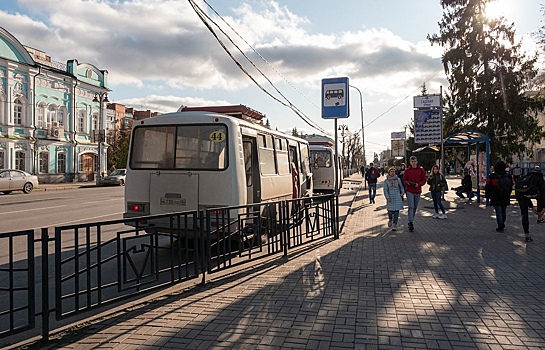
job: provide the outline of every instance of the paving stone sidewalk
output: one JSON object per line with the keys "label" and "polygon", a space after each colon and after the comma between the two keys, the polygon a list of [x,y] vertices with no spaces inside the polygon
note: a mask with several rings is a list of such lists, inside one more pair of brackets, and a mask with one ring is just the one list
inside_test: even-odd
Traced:
{"label": "paving stone sidewalk", "polygon": [[517,205],[508,207],[507,227],[504,233],[496,233],[493,208],[478,203],[460,204],[451,190],[447,195],[448,220],[432,219],[433,209],[430,197],[422,196],[413,233],[406,230],[406,208],[401,214],[401,227],[395,232],[388,229],[384,195],[380,186],[375,204],[369,204],[367,191],[360,188],[345,223],[340,239],[326,241],[293,253],[288,258],[264,262],[235,276],[226,276],[187,291],[171,293],[158,300],[128,310],[78,330],[45,346],[50,349],[373,349],[545,349],[545,225],[538,225],[533,214],[530,229],[535,242],[524,243]]}

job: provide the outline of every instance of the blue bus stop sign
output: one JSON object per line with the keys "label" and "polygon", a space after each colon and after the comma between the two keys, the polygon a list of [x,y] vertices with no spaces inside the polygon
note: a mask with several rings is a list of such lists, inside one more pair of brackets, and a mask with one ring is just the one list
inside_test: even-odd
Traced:
{"label": "blue bus stop sign", "polygon": [[345,118],[349,117],[349,81],[347,77],[338,78],[322,79],[322,118],[326,119]]}

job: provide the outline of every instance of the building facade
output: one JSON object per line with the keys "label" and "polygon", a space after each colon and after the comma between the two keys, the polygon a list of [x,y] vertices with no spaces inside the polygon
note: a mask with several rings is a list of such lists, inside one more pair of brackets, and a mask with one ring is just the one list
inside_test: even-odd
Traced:
{"label": "building facade", "polygon": [[107,152],[108,144],[104,142],[98,145],[100,130],[112,130],[116,128],[116,109],[106,109],[108,88],[107,83],[108,72],[87,63],[80,63],[76,60],[70,60],[65,64],[53,61],[43,52],[23,45],[5,29],[0,28],[0,168],[14,168],[37,174],[41,183],[81,181],[94,181],[97,175],[104,173],[107,165]]}

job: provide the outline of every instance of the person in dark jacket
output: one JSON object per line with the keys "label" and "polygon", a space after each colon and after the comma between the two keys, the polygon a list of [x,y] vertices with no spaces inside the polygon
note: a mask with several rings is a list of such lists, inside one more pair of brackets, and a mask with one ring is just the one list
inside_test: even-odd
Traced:
{"label": "person in dark jacket", "polygon": [[[430,185],[430,191],[432,198],[435,212],[433,218],[443,219],[447,218],[444,207],[441,201],[441,197],[444,189],[447,185],[447,183],[444,175],[440,173],[438,165],[433,165],[432,169],[427,181],[427,184]],[[439,209],[443,212],[439,215]]]}
{"label": "person in dark jacket", "polygon": [[464,194],[465,193],[467,194],[468,198],[468,200],[472,200],[472,199],[474,195],[473,191],[472,180],[469,169],[464,169],[462,181],[461,182],[461,186],[459,186],[455,188],[452,189],[456,191],[456,195],[465,201],[466,200]]}
{"label": "person in dark jacket", "polygon": [[[498,161],[494,167],[494,172],[489,175],[485,185],[485,197],[490,199],[490,203],[494,208],[496,215],[497,226],[496,231],[500,232],[504,232],[507,212],[506,210],[508,205],[510,205],[510,197],[512,190],[513,180],[510,174],[507,174],[505,170],[506,166],[503,161]],[[500,181],[502,181],[506,186],[500,186]],[[508,181],[509,185],[506,185]]]}
{"label": "person in dark jacket", "polygon": [[[522,224],[525,236],[525,242],[532,242],[533,240],[529,233],[529,224],[528,209],[533,207],[533,204],[529,198],[525,197],[523,193],[519,193],[515,192],[516,199],[518,203],[520,208]],[[527,173],[534,177],[535,183],[539,191],[539,196],[537,199],[537,212],[540,213],[543,211],[545,202],[545,183],[543,175],[539,169],[535,169]]]}
{"label": "person in dark jacket", "polygon": [[370,168],[366,171],[365,175],[365,179],[367,182],[369,186],[369,200],[371,204],[375,203],[377,180],[380,175],[379,171],[375,166],[374,168],[374,163],[369,163]]}

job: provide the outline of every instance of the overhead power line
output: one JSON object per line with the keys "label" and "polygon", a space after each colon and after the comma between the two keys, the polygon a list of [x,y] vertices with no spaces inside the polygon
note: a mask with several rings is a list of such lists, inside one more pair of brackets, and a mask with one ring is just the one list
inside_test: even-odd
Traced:
{"label": "overhead power line", "polygon": [[[289,108],[295,113],[306,123],[311,127],[323,133],[330,134],[315,123],[295,106],[292,102],[280,92],[272,82],[255,64],[234,42],[226,32],[213,20],[192,0],[188,0],[197,15],[216,39],[220,45],[228,55],[242,71],[246,75],[264,92],[276,101]],[[231,43],[242,55],[270,84],[287,102],[282,101],[264,88],[242,65],[233,55],[222,40],[219,37],[210,24],[211,23],[218,28],[218,29]],[[211,9],[211,6],[205,1],[205,2]]]}

